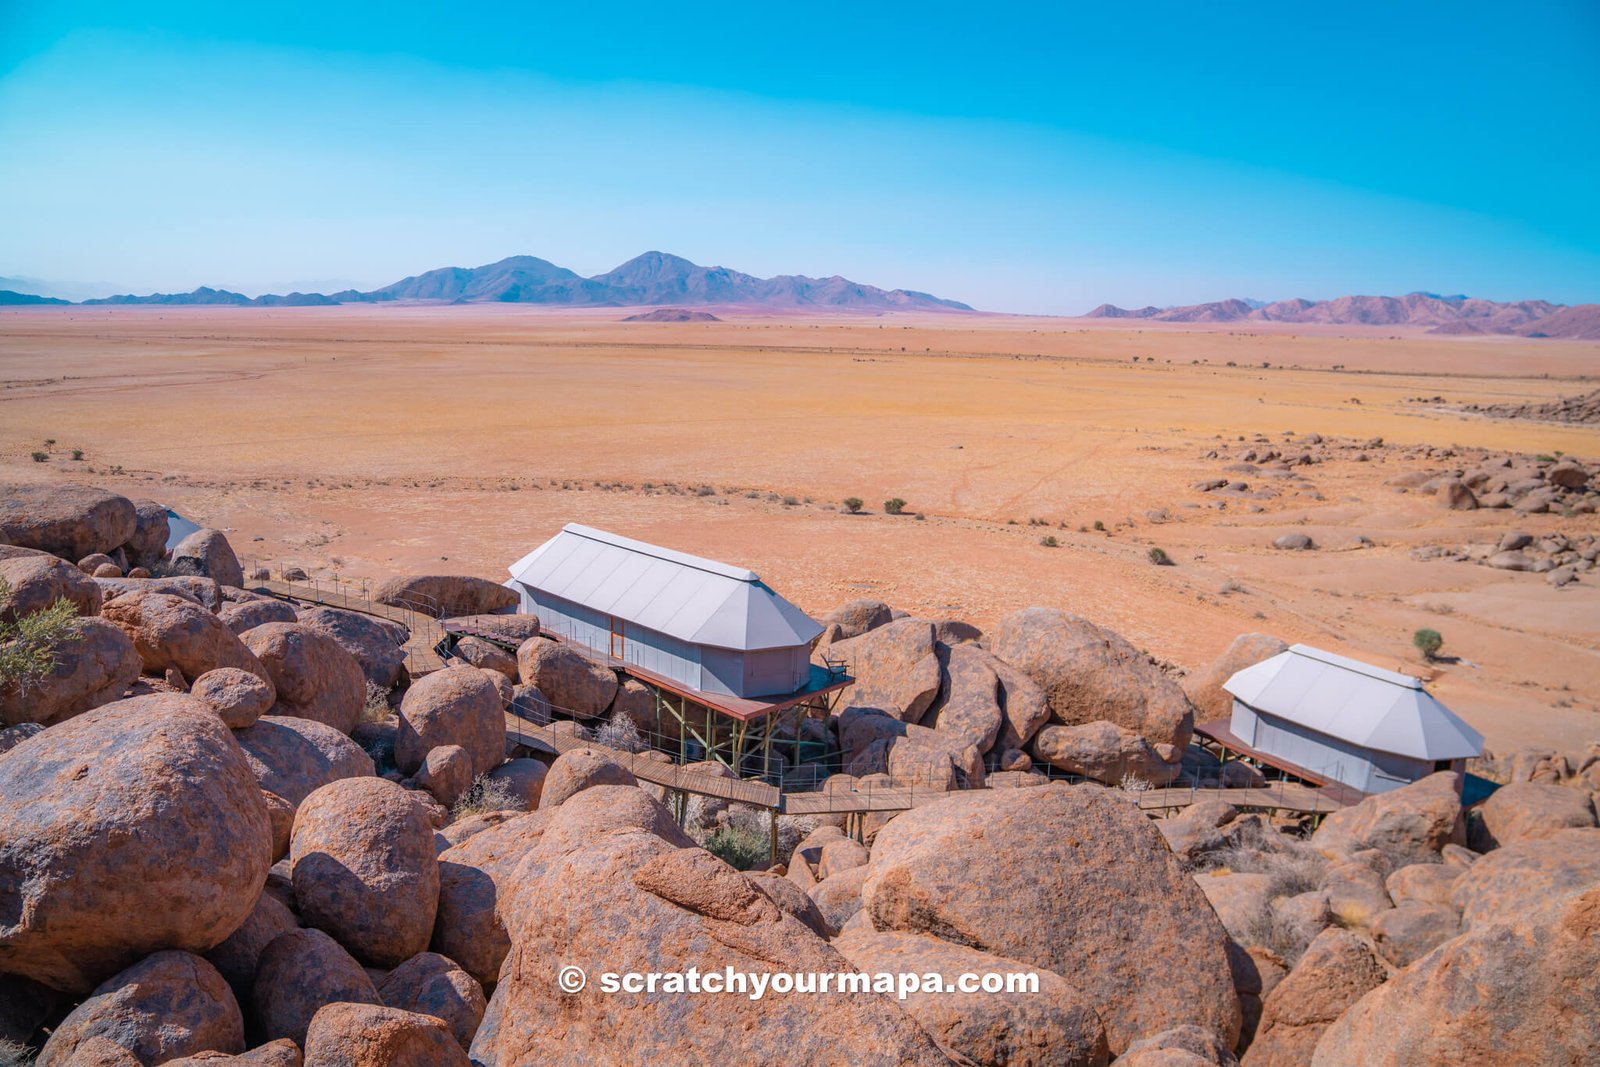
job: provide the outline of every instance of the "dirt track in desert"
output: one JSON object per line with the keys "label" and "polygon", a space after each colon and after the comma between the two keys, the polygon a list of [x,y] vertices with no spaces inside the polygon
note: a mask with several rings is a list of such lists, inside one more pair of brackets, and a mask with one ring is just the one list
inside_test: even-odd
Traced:
{"label": "dirt track in desert", "polygon": [[[1553,589],[1540,576],[1411,557],[1418,546],[1495,542],[1506,529],[1600,533],[1600,518],[1445,510],[1426,494],[1401,493],[1389,480],[1423,467],[1402,445],[1434,445],[1596,457],[1600,428],[1464,417],[1456,405],[1548,399],[1595,388],[1600,344],[1433,336],[1380,328],[1204,328],[979,316],[794,316],[724,313],[724,323],[620,323],[624,310],[557,311],[475,306],[302,309],[53,308],[0,313],[0,466],[8,480],[78,479],[163,503],[229,534],[247,566],[294,567],[356,583],[401,572],[448,571],[491,576],[571,520],[748,566],[813,614],[863,595],[921,614],[988,622],[1031,603],[1065,607],[1118,630],[1162,660],[1193,669],[1213,659],[1236,634],[1257,629],[1432,676],[1434,691],[1502,748],[1537,743],[1572,749],[1600,736],[1600,581]],[[1195,490],[1260,434],[1278,448],[1307,436],[1385,440],[1364,462],[1328,461],[1271,499],[1223,501]],[[1413,629],[1436,627],[1458,662],[1426,667],[1409,647]],[[1289,530],[1309,533],[1323,548],[1302,554],[1272,549],[1271,540]],[[846,515],[836,505],[848,495],[867,501],[866,515]],[[1149,548],[1169,551],[1177,566],[1151,566]],[[888,497],[907,500],[905,517],[881,513]],[[51,438],[47,464],[29,458]]]}

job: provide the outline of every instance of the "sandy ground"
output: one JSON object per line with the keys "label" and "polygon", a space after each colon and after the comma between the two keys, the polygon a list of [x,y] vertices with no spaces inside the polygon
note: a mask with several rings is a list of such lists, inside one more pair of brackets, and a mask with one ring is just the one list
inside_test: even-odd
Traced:
{"label": "sandy ground", "polygon": [[[856,596],[876,596],[921,615],[962,617],[982,625],[1032,603],[1064,607],[1118,630],[1161,659],[1193,669],[1211,660],[1239,633],[1258,629],[1435,677],[1433,690],[1503,749],[1532,743],[1574,748],[1600,738],[1600,576],[1557,591],[1537,576],[1410,558],[1415,546],[1493,541],[1505,530],[1600,532],[1595,516],[1513,519],[1507,512],[1452,512],[1385,483],[1416,466],[1393,449],[1309,468],[1310,486],[1247,511],[1191,489],[1244,446],[1238,436],[1292,432],[1517,451],[1600,456],[1600,429],[1465,418],[1451,405],[1551,398],[1594,388],[1600,345],[1543,340],[1439,338],[1385,328],[1201,327],[994,316],[800,316],[728,314],[724,323],[620,324],[625,313],[474,306],[454,308],[215,309],[32,309],[0,312],[0,476],[13,480],[78,479],[166,503],[196,520],[226,529],[247,566],[292,566],[357,584],[400,572],[447,571],[491,576],[571,520],[748,566],[813,614]],[[1413,629],[1436,627],[1460,662],[1428,669],[1409,648]],[[1293,528],[1330,547],[1309,554],[1273,551],[1271,539]],[[867,515],[845,515],[836,505],[848,495],[867,501]],[[1167,549],[1177,566],[1150,566],[1149,547]],[[882,514],[887,497],[905,498],[908,516]],[[50,438],[48,463],[29,459]],[[1374,547],[1342,549],[1363,534]]]}

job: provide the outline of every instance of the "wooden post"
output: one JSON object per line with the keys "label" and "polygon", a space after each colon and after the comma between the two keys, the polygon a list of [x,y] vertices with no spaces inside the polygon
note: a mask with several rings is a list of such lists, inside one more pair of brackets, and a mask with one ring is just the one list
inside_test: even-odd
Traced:
{"label": "wooden post", "polygon": [[778,812],[777,808],[771,808],[770,813],[770,839],[769,862],[775,864],[779,841]]}

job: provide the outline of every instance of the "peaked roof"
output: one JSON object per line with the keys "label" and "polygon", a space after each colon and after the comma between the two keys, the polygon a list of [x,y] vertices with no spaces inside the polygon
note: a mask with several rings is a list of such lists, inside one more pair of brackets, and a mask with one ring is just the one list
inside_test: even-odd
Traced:
{"label": "peaked roof", "polygon": [[1426,760],[1466,758],[1481,755],[1484,738],[1425,690],[1421,680],[1297,643],[1285,652],[1236,673],[1222,687],[1249,706],[1365,748]]}
{"label": "peaked roof", "polygon": [[749,651],[806,645],[822,632],[822,626],[769,587],[753,572],[570,522],[554,537],[508,568],[515,582],[695,644]]}

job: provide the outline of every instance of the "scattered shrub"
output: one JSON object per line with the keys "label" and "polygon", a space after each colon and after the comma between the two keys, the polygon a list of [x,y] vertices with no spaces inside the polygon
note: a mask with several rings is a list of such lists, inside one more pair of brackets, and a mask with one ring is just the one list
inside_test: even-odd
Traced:
{"label": "scattered shrub", "polygon": [[1042,547],[1051,548],[1055,548],[1059,547],[1060,543],[1054,535],[1048,535],[1040,539],[1039,543]]}
{"label": "scattered shrub", "polygon": [[518,808],[518,801],[513,797],[508,782],[483,775],[476,779],[451,810],[452,821],[473,815]]}
{"label": "scattered shrub", "polygon": [[366,686],[365,698],[360,717],[360,722],[378,722],[388,717],[392,712],[388,699],[389,691],[368,680]]}
{"label": "scattered shrub", "polygon": [[863,501],[857,497],[848,497],[841,501],[847,512],[854,514],[859,513],[863,506]]}
{"label": "scattered shrub", "polygon": [[85,453],[83,449],[73,449],[71,452],[71,458],[75,461],[83,461]]}
{"label": "scattered shrub", "polygon": [[1151,547],[1147,554],[1149,560],[1153,565],[1160,566],[1171,566],[1175,563],[1166,552],[1161,548],[1157,547]]}
{"label": "scattered shrub", "polygon": [[595,730],[593,739],[596,743],[625,752],[636,753],[648,750],[650,746],[640,732],[636,724],[624,714],[617,713]]}
{"label": "scattered shrub", "polygon": [[769,857],[771,835],[733,824],[726,824],[713,831],[706,839],[702,847],[737,870],[745,871],[766,863]]}
{"label": "scattered shrub", "polygon": [[32,460],[37,463],[46,463],[49,457],[47,452],[41,451],[32,451],[31,456]]}
{"label": "scattered shrub", "polygon": [[7,1038],[0,1040],[0,1067],[30,1067],[35,1061],[36,1052],[32,1047],[17,1041]]}
{"label": "scattered shrub", "polygon": [[[73,604],[64,598],[49,607],[28,614],[13,622],[0,622],[0,686],[23,689],[51,672],[55,668],[58,649],[66,644],[82,640],[82,636],[74,626],[78,614]],[[9,603],[14,594],[13,586],[0,578],[0,606]]]}
{"label": "scattered shrub", "polygon": [[906,501],[897,497],[884,501],[884,509],[887,514],[894,515],[902,515],[906,506]]}
{"label": "scattered shrub", "polygon": [[1100,532],[1105,532],[1106,528],[1102,520],[1096,520],[1093,524],[1093,530]]}
{"label": "scattered shrub", "polygon": [[1412,640],[1413,644],[1419,651],[1425,660],[1431,661],[1436,658],[1443,644],[1442,635],[1436,630],[1429,628],[1422,628],[1415,631]]}

